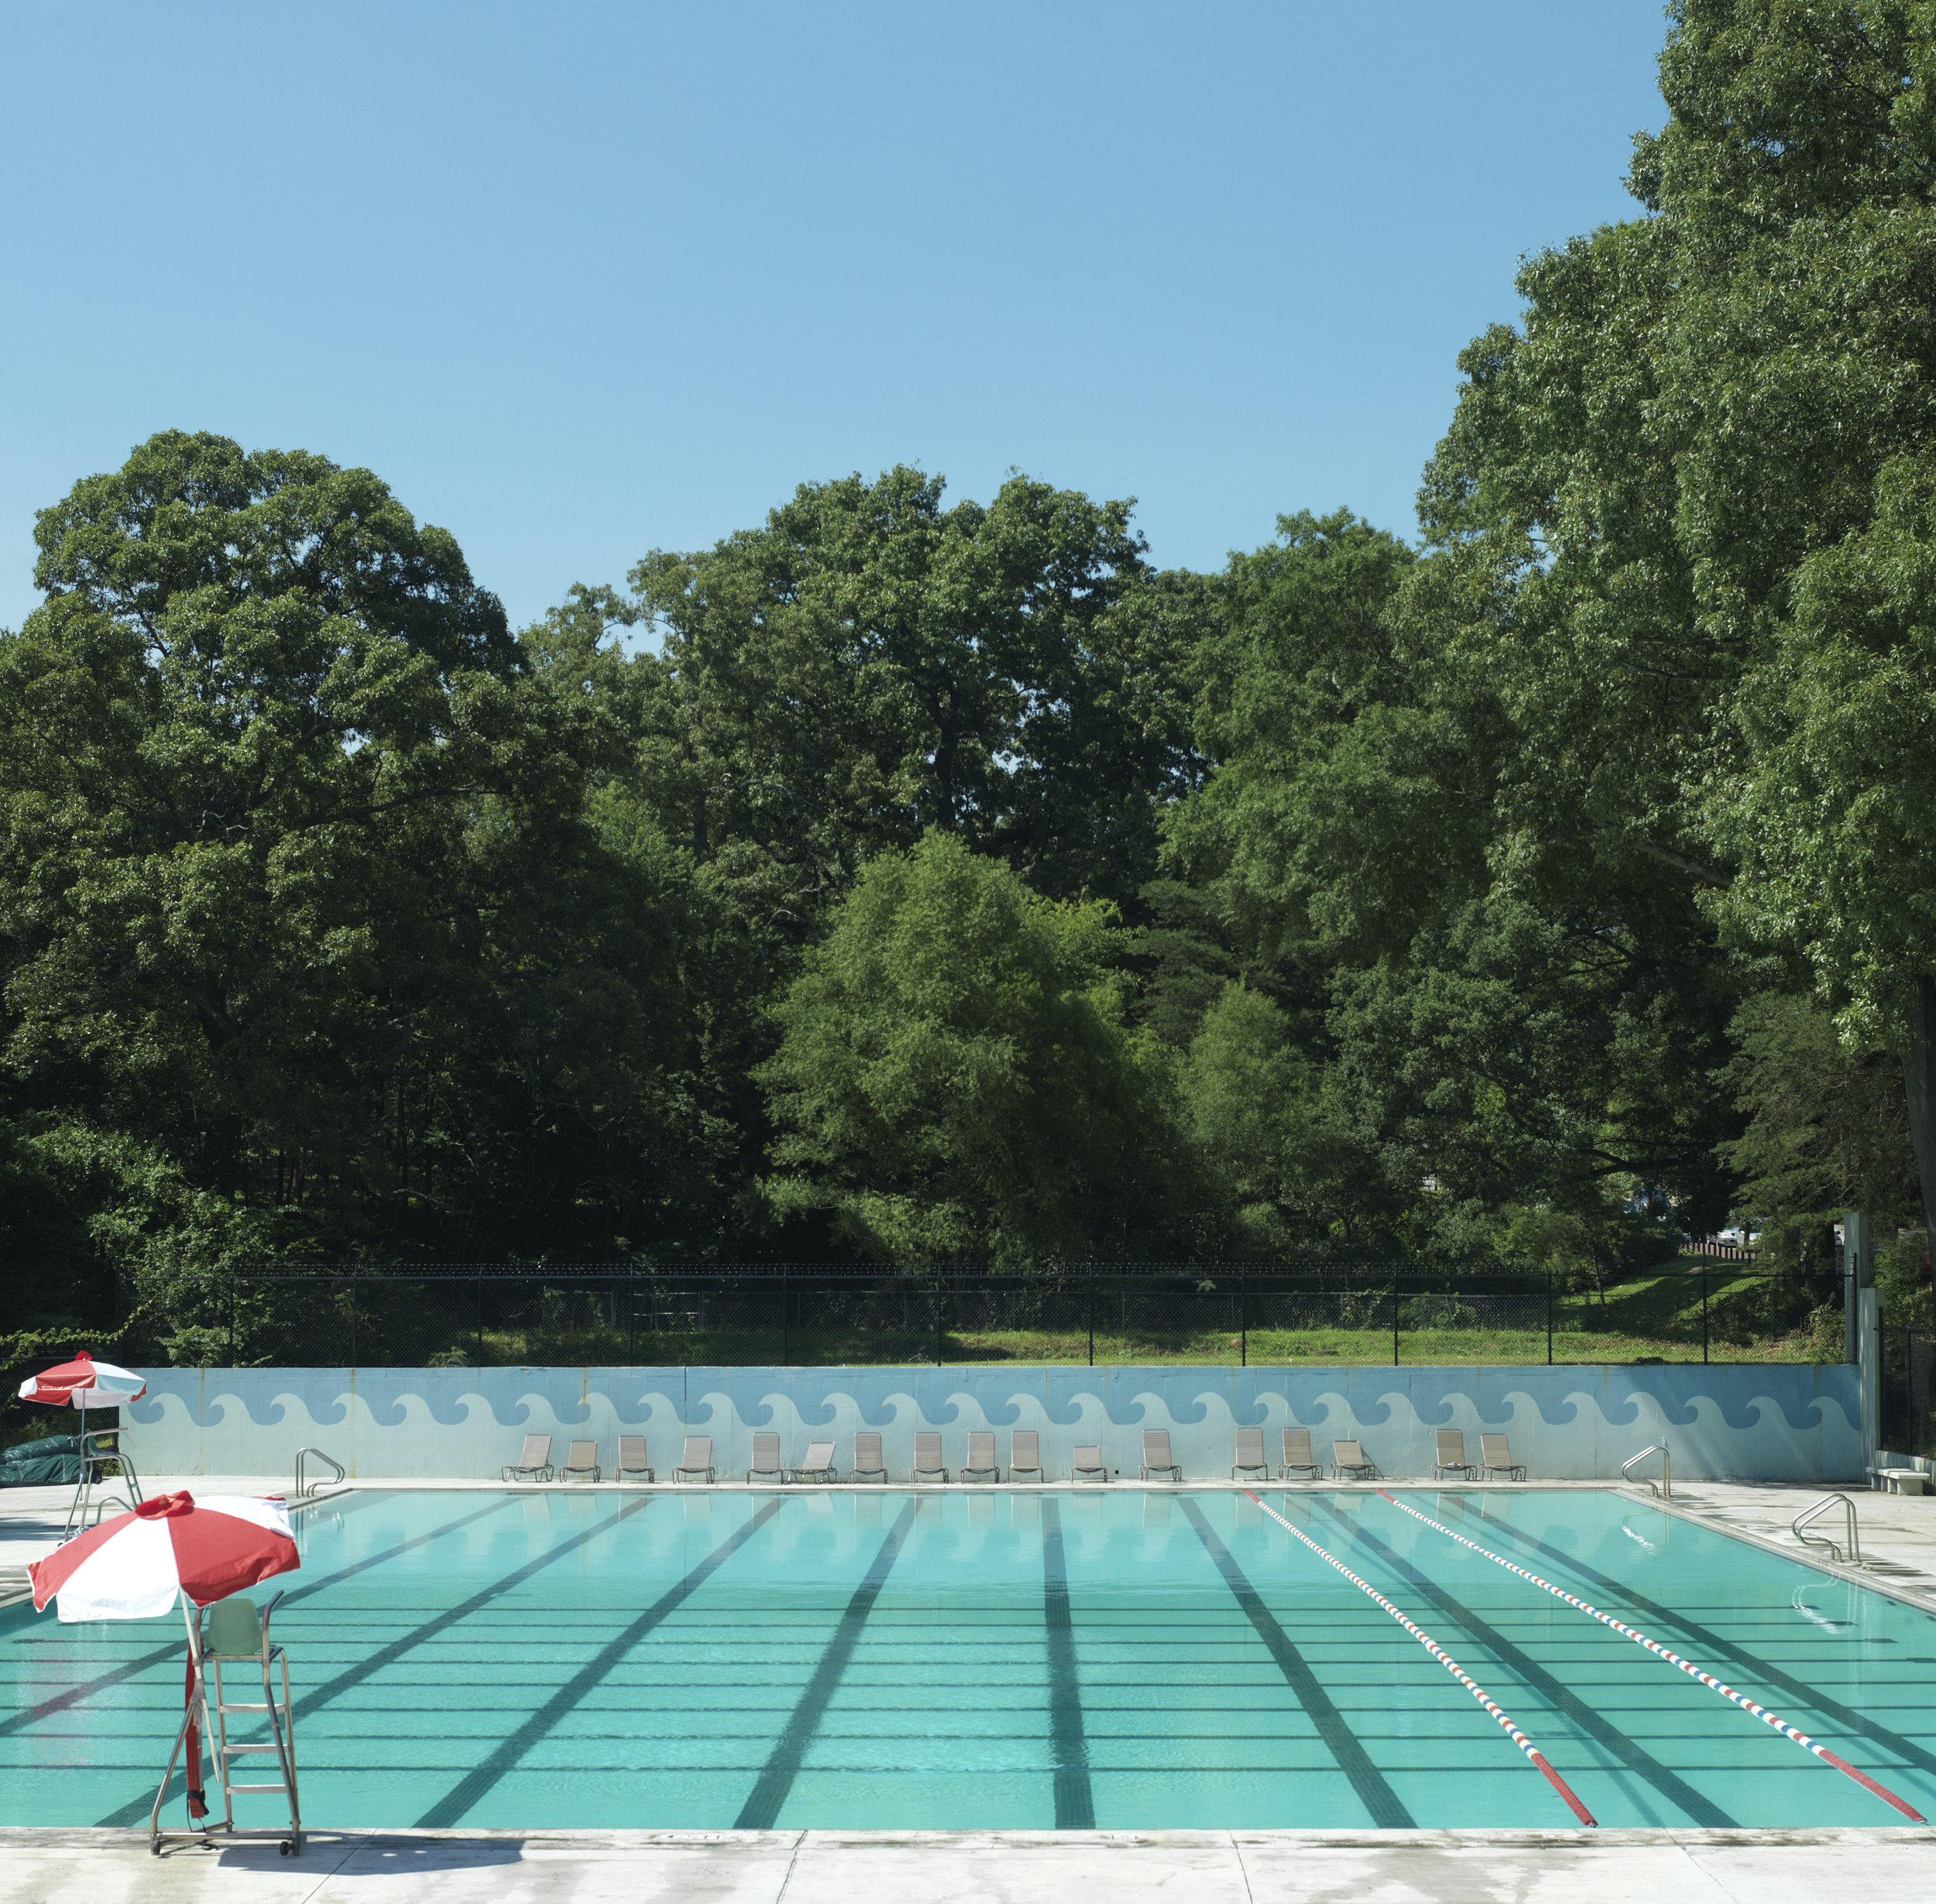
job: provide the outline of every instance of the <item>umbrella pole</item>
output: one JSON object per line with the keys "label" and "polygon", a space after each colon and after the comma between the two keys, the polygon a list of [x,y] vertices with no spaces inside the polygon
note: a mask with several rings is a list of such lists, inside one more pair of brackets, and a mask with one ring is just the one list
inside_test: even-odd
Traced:
{"label": "umbrella pole", "polygon": [[[194,1764],[187,1769],[187,1787],[191,1793],[201,1782],[202,1743],[208,1727],[204,1677],[198,1642],[196,1614],[184,1593],[182,1604],[188,1641],[188,1660],[193,1675],[192,1687],[185,1701],[183,1717],[152,1807],[149,1823],[151,1854],[159,1855],[163,1836],[160,1817],[172,1777],[192,1732],[194,1737]],[[196,1825],[191,1807],[191,1827]]]}
{"label": "umbrella pole", "polygon": [[84,1403],[79,1404],[80,1432],[77,1442],[80,1456],[80,1470],[74,1497],[70,1504],[66,1527],[64,1530],[64,1539],[71,1535],[77,1512],[84,1532],[86,1526],[86,1512],[90,1494],[85,1421],[86,1410]]}

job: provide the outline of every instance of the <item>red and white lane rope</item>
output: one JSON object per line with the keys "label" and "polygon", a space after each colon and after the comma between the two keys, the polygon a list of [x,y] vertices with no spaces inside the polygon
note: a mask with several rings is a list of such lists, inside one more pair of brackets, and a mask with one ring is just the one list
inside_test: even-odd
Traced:
{"label": "red and white lane rope", "polygon": [[1488,1549],[1379,1488],[1379,1495],[1405,1512],[1595,1619],[1672,1665],[1799,1745],[1813,1753],[1916,1823],[1927,1823],[1922,1814],[1871,1777],[1780,1717],[1641,1632],[1507,1559]]}
{"label": "red and white lane rope", "polygon": [[1255,1503],[1368,1597],[1414,1638],[1462,1684],[1540,1772],[1581,1822],[1588,1827],[1598,1826],[1596,1820],[1536,1746],[1474,1679],[1424,1631],[1332,1554],[1247,1488],[1244,1491]]}

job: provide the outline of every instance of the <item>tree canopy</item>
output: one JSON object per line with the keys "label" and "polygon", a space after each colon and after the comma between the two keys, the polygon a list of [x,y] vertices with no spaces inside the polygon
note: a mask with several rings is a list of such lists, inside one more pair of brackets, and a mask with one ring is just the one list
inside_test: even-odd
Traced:
{"label": "tree canopy", "polygon": [[1528,259],[1519,317],[1474,339],[1409,538],[1339,509],[1286,513],[1273,540],[1207,574],[1154,567],[1131,506],[1015,475],[982,503],[915,468],[805,482],[757,525],[693,552],[648,549],[623,582],[582,583],[517,632],[447,532],[419,523],[374,474],[310,455],[164,432],[41,514],[38,608],[0,642],[0,1226],[44,1272],[7,1285],[15,1325],[98,1309],[105,1252],[150,1266],[289,1256],[992,1258],[1273,1254],[1340,1243],[1443,1259],[1605,1264],[1737,1216],[1809,1274],[1844,1199],[1907,1227],[1936,1191],[1936,0],[1678,0],[1660,61],[1667,124],[1633,149],[1634,214]]}

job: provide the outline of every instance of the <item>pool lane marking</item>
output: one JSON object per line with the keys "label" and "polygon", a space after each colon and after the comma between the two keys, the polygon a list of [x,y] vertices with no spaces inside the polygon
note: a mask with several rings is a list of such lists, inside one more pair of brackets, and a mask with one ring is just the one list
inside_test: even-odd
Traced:
{"label": "pool lane marking", "polygon": [[1096,1822],[1078,1660],[1076,1652],[1059,1504],[1052,1496],[1042,1496],[1042,1556],[1044,1580],[1044,1615],[1049,1679],[1050,1734],[1055,1763],[1053,1793],[1056,1827],[1061,1829],[1093,1829]]}
{"label": "pool lane marking", "polygon": [[1248,1487],[1243,1491],[1255,1504],[1364,1593],[1407,1631],[1462,1685],[1498,1724],[1543,1776],[1583,1825],[1594,1827],[1598,1822],[1536,1744],[1491,1697],[1436,1641],[1373,1587]]}
{"label": "pool lane marking", "polygon": [[[416,1821],[416,1828],[440,1828],[455,1824],[497,1785],[530,1748],[553,1730],[635,1645],[677,1611],[786,1504],[777,1496],[768,1501],[701,1562],[596,1654],[472,1771]],[[624,1517],[623,1514],[610,1517],[609,1525]],[[589,1532],[569,1545],[581,1545]],[[521,1574],[537,1571],[535,1565]]]}
{"label": "pool lane marking", "polygon": [[1919,1812],[1873,1779],[1790,1723],[1642,1632],[1439,1522],[1380,1489],[1378,1494],[1404,1512],[1583,1612],[1675,1667],[1830,1765],[1917,1823],[1929,1822]]}
{"label": "pool lane marking", "polygon": [[[0,1720],[0,1738],[22,1730],[98,1693],[136,1676],[177,1655],[175,1649],[186,1642],[172,1640],[169,1644],[139,1655],[125,1665]],[[414,1548],[445,1535],[508,1504],[499,1500],[488,1507],[289,1591],[283,1603],[286,1607],[310,1597],[361,1570],[383,1563]]]}
{"label": "pool lane marking", "polygon": [[1587,1562],[1553,1547],[1502,1518],[1481,1511],[1478,1518],[1506,1535],[1588,1578],[1646,1611],[1653,1617],[1677,1628],[1780,1687],[1800,1705],[1815,1707],[1852,1733],[1880,1743],[1914,1767],[1936,1774],[1936,1755],[1911,1739],[1789,1674],[1779,1666],[1746,1650],[1707,1625],[1608,1576]]}
{"label": "pool lane marking", "polygon": [[734,1824],[737,1829],[769,1829],[774,1826],[853,1653],[875,1604],[920,1510],[920,1498],[907,1500],[841,1616],[807,1684],[800,1694]]}
{"label": "pool lane marking", "polygon": [[1382,1827],[1414,1828],[1416,1823],[1291,1638],[1264,1604],[1255,1587],[1210,1525],[1195,1500],[1183,1494],[1179,1504],[1226,1584],[1376,1826]]}
{"label": "pool lane marking", "polygon": [[[627,1503],[615,1513],[507,1574],[455,1607],[448,1609],[382,1647],[323,1684],[294,1698],[292,1720],[307,1717],[432,1638],[643,1508],[651,1497],[644,1497]],[[145,1798],[133,1801],[99,1821],[103,1826],[131,1823],[146,1814],[151,1801]]]}

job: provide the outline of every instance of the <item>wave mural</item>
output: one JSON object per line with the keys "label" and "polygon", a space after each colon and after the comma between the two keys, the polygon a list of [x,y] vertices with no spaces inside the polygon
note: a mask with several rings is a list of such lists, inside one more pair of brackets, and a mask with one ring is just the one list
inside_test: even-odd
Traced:
{"label": "wave mural", "polygon": [[663,1479],[687,1432],[711,1435],[720,1479],[743,1479],[755,1430],[777,1430],[784,1462],[798,1463],[809,1439],[832,1437],[844,1470],[856,1429],[880,1430],[891,1476],[905,1478],[917,1430],[939,1430],[949,1468],[959,1467],[970,1431],[994,1430],[1004,1470],[1010,1429],[1038,1431],[1048,1479],[1066,1479],[1075,1446],[1098,1443],[1114,1474],[1137,1477],[1142,1430],[1164,1428],[1188,1479],[1228,1478],[1235,1428],[1261,1425],[1273,1458],[1281,1427],[1308,1426],[1320,1460],[1334,1438],[1355,1438],[1388,1477],[1430,1477],[1437,1429],[1462,1429],[1475,1456],[1478,1432],[1505,1432],[1533,1480],[1615,1478],[1620,1463],[1652,1442],[1668,1443],[1677,1477],[1837,1483],[1860,1474],[1857,1369],[1852,1367],[1649,1365],[1473,1368],[1134,1367],[148,1369],[148,1395],[122,1412],[139,1469],[153,1474],[285,1474],[303,1446],[322,1447],[358,1478],[496,1479],[530,1432],[552,1434],[556,1460],[569,1439],[595,1439],[609,1470],[621,1434],[643,1435]]}

